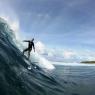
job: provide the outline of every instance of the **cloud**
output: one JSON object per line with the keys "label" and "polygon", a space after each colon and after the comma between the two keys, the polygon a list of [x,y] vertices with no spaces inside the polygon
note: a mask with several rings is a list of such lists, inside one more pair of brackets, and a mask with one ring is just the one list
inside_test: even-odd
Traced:
{"label": "cloud", "polygon": [[94,51],[88,50],[83,51],[85,52],[79,51],[68,49],[55,49],[46,47],[46,45],[40,41],[39,40],[36,44],[36,51],[40,54],[47,58],[49,61],[60,62],[79,62],[87,60],[95,60],[95,54],[92,52]]}
{"label": "cloud", "polygon": [[89,2],[89,0],[79,0],[81,1],[75,0],[71,0],[73,1],[69,0],[69,2],[66,4],[70,7],[74,7],[79,6],[85,4]]}
{"label": "cloud", "polygon": [[63,56],[65,59],[69,59],[77,54],[73,51],[63,51]]}
{"label": "cloud", "polygon": [[39,41],[35,44],[36,50],[37,52],[45,57],[49,60],[54,61],[62,61],[66,60],[64,61],[68,60],[75,59],[77,55],[77,53],[73,51],[69,50],[59,49],[53,49],[46,47],[46,45],[40,41]]}

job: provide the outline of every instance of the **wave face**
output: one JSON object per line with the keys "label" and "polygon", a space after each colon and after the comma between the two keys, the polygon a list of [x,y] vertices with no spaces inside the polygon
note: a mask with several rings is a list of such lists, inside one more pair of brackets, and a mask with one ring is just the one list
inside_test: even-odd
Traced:
{"label": "wave face", "polygon": [[63,88],[59,82],[51,75],[46,73],[39,68],[34,69],[34,65],[31,65],[31,69],[27,69],[29,65],[25,60],[29,61],[24,57],[22,56],[22,52],[18,49],[16,44],[13,39],[15,36],[13,35],[13,31],[12,31],[4,20],[0,18],[0,95],[64,95],[63,90]]}

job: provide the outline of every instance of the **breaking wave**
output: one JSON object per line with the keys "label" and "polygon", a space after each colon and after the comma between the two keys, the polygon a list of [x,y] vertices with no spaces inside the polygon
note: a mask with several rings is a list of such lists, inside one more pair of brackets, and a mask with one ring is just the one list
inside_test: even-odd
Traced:
{"label": "breaking wave", "polygon": [[[63,95],[64,90],[62,85],[57,81],[57,79],[52,76],[52,74],[47,73],[42,70],[42,69],[47,67],[48,69],[52,69],[55,67],[52,65],[47,61],[39,55],[37,53],[32,55],[31,58],[32,61],[28,61],[26,57],[23,56],[21,51],[18,47],[18,45],[21,46],[21,45],[19,42],[18,44],[14,34],[14,30],[13,32],[8,25],[4,20],[0,18],[0,95]],[[32,63],[35,61],[39,62],[36,64]],[[41,64],[42,62],[42,66]],[[45,63],[46,62],[48,63]]]}

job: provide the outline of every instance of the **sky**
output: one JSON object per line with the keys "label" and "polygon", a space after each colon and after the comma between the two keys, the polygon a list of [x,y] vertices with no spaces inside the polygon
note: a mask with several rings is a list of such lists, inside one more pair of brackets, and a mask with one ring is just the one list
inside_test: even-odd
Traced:
{"label": "sky", "polygon": [[[37,42],[38,41],[41,46],[47,48],[45,47],[52,48],[49,50],[45,49],[44,55],[47,55],[47,51],[50,58],[54,55],[55,58],[59,60],[63,59],[64,55],[65,55],[66,58],[72,57],[73,55],[73,59],[80,59],[80,57],[83,57],[85,59],[89,56],[90,59],[90,57],[94,58],[95,56],[94,52],[95,52],[95,8],[95,0],[0,0],[0,16],[2,16],[2,15],[12,20],[10,22],[14,29],[15,28],[19,28],[20,31],[23,36],[25,36],[25,38],[31,39],[33,36]],[[55,52],[56,50],[57,51],[56,55]],[[56,56],[60,56],[61,57],[56,57]],[[54,50],[51,49],[55,49],[55,51]],[[78,57],[78,58],[76,57],[77,55]],[[14,20],[14,24],[13,22]]]}

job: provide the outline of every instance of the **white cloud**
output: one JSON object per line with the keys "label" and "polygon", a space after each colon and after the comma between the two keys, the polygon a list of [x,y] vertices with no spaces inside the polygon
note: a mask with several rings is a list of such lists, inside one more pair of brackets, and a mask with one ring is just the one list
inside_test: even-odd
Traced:
{"label": "white cloud", "polygon": [[45,56],[48,60],[53,61],[59,62],[57,61],[61,62],[59,61],[64,62],[79,62],[87,60],[95,60],[95,53],[94,55],[93,51],[88,51],[88,50],[83,52],[82,50],[80,53],[80,51],[65,49],[51,49],[46,47],[44,43],[43,45],[43,43],[39,41],[39,42],[36,43],[36,49],[38,53],[44,56]]}
{"label": "white cloud", "polygon": [[44,56],[50,60],[61,61],[74,59],[77,55],[77,53],[73,51],[69,50],[59,49],[52,49],[45,46],[45,44],[44,44],[40,41],[39,41],[35,44],[36,48],[36,51],[40,54]]}
{"label": "white cloud", "polygon": [[77,55],[74,51],[63,51],[63,56],[65,59],[69,59],[74,56]]}

